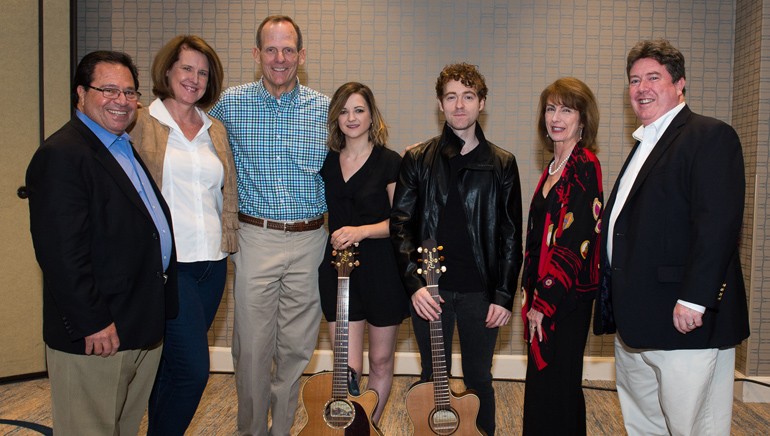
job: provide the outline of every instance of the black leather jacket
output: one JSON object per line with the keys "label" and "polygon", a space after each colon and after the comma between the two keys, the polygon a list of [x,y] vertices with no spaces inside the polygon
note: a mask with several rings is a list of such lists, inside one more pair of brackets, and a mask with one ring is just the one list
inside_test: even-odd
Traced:
{"label": "black leather jacket", "polygon": [[[481,127],[476,123],[476,136],[479,141],[479,150],[474,159],[458,174],[459,190],[464,205],[473,252],[484,286],[489,292],[490,302],[511,310],[515,290],[522,261],[522,210],[520,181],[515,156],[485,140]],[[457,155],[464,144],[445,123],[442,135],[431,139],[408,151],[403,158],[396,186],[390,222],[391,237],[404,284],[410,295],[426,285],[424,280],[416,271],[418,267],[416,249],[425,239],[435,239],[439,219],[448,196],[449,159]]]}

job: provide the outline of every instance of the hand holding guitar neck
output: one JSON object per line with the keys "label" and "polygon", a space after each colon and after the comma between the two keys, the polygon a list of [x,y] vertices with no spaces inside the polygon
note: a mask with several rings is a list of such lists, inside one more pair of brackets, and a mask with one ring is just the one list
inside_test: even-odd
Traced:
{"label": "hand holding guitar neck", "polygon": [[350,394],[348,386],[348,340],[349,318],[349,277],[353,269],[359,265],[359,261],[355,259],[356,254],[353,250],[358,247],[357,243],[342,250],[333,250],[335,260],[331,262],[338,272],[338,284],[336,318],[334,344],[334,362],[333,371],[316,374],[307,379],[302,388],[303,406],[309,418],[299,434],[304,436],[381,435],[380,431],[371,420],[371,416],[378,402],[378,394],[370,389],[358,396]]}
{"label": "hand holding guitar neck", "polygon": [[[436,320],[430,320],[430,332],[433,372],[433,381],[419,384],[411,388],[407,394],[406,402],[408,415],[413,425],[415,435],[479,435],[484,434],[475,426],[480,404],[478,396],[469,391],[457,395],[449,389],[448,375],[446,369],[445,352],[440,312]],[[443,257],[439,254],[443,247],[437,245],[434,240],[426,240],[418,250],[421,255],[421,267],[417,269],[418,274],[424,275],[428,291],[437,304],[441,302],[439,294],[438,283],[440,275],[447,270],[441,264]]]}
{"label": "hand holding guitar neck", "polygon": [[422,265],[417,271],[418,274],[425,276],[427,286],[416,291],[411,297],[412,304],[418,316],[428,321],[436,321],[440,319],[441,309],[441,305],[444,301],[437,292],[438,279],[445,269],[440,263],[443,259],[439,252],[444,248],[440,246],[435,246],[435,242],[430,242],[434,245],[430,247],[418,247],[417,252],[423,255],[417,261]]}

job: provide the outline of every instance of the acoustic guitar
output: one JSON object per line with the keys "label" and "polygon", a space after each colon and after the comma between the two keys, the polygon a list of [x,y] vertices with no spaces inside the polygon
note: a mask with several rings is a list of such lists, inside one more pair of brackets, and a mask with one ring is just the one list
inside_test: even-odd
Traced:
{"label": "acoustic guitar", "polygon": [[[415,385],[407,392],[406,405],[408,415],[413,425],[415,435],[483,435],[476,425],[480,402],[479,398],[471,390],[457,395],[449,389],[446,367],[441,314],[437,321],[430,321],[430,339],[432,355],[433,381]],[[439,303],[438,278],[447,269],[439,264],[444,259],[440,254],[442,247],[437,245],[434,240],[426,240],[418,250],[421,255],[421,266],[417,271],[425,277],[428,290],[435,301]]]}
{"label": "acoustic guitar", "polygon": [[338,282],[333,371],[316,374],[308,378],[303,385],[301,394],[308,421],[298,434],[305,436],[336,436],[383,435],[371,420],[371,415],[378,404],[378,394],[372,390],[368,390],[357,396],[349,393],[348,384],[348,340],[349,318],[349,274],[358,264],[352,246],[344,250],[332,252],[336,259],[332,262],[338,273]]}

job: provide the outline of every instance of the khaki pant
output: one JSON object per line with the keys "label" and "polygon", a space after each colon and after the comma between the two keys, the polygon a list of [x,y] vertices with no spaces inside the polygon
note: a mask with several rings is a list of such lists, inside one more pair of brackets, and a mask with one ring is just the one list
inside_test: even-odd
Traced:
{"label": "khaki pant", "polygon": [[109,357],[71,354],[46,347],[46,356],[51,387],[53,426],[54,433],[58,436],[75,435],[79,436],[96,435],[136,435],[148,403],[162,351],[162,346],[149,350],[126,350]]}
{"label": "khaki pant", "polygon": [[642,350],[630,348],[616,335],[615,344],[616,384],[625,426],[629,436],[663,435],[682,436],[729,436],[732,420],[734,373],[735,363],[735,348],[718,349],[668,350]]}
{"label": "khaki pant", "polygon": [[[235,269],[234,294],[235,304],[233,342],[232,349],[238,398],[238,433],[246,435],[290,435],[299,393],[299,380],[315,349],[320,323],[320,300],[318,288],[318,267],[322,259],[328,234],[324,227],[315,230],[302,232],[287,232],[263,228],[242,222],[239,231],[239,252],[232,256]],[[268,409],[271,413],[272,425],[268,433]]]}

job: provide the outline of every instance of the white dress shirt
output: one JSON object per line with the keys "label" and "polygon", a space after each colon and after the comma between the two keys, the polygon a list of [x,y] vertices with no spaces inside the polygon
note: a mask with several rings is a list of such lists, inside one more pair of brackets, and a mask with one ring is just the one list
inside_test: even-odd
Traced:
{"label": "white dress shirt", "polygon": [[[646,126],[641,126],[631,135],[640,143],[625,170],[618,184],[618,189],[608,222],[607,254],[611,265],[612,259],[612,254],[614,229],[617,218],[627,199],[641,168],[668,127],[675,116],[681,111],[686,103],[682,102],[652,123]],[[703,313],[706,307],[680,300],[678,302],[685,306]]]}
{"label": "white dress shirt", "polygon": [[194,262],[224,259],[228,255],[220,250],[222,234],[221,216],[223,203],[224,168],[216,153],[208,131],[212,123],[202,110],[195,108],[203,122],[203,126],[192,140],[187,139],[161,100],[157,99],[149,106],[149,114],[170,129],[163,166],[162,193],[170,209],[173,223],[178,262]]}

